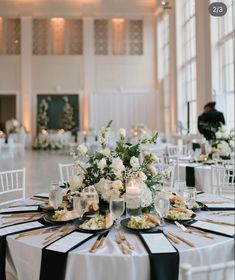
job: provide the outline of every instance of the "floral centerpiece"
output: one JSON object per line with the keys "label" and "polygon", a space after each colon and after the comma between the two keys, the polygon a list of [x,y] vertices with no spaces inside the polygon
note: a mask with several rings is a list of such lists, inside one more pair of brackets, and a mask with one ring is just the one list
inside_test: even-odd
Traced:
{"label": "floral centerpiece", "polygon": [[125,195],[127,185],[130,179],[135,179],[140,188],[142,200],[141,201],[141,207],[148,209],[153,205],[153,194],[156,188],[156,186],[170,175],[165,172],[158,172],[154,165],[156,163],[157,159],[155,155],[149,152],[145,152],[141,158],[141,146],[144,145],[156,143],[157,137],[157,133],[150,137],[143,138],[138,140],[138,143],[132,144],[126,141],[126,133],[125,129],[120,129],[118,133],[118,139],[115,146],[109,149],[108,138],[112,121],[110,121],[100,132],[98,136],[98,140],[100,147],[99,151],[94,154],[91,154],[85,144],[78,145],[77,152],[73,152],[72,155],[75,161],[75,167],[77,171],[77,175],[73,176],[70,181],[70,189],[72,192],[79,191],[89,186],[94,186],[100,198],[100,205],[106,203],[107,206],[111,197],[119,197]]}
{"label": "floral centerpiece", "polygon": [[209,155],[212,159],[212,156],[214,153],[219,154],[220,158],[223,159],[231,159],[231,157],[234,153],[235,143],[235,137],[234,130],[233,130],[228,133],[223,125],[221,125],[218,130],[219,131],[215,132],[215,138],[210,141],[210,148]]}

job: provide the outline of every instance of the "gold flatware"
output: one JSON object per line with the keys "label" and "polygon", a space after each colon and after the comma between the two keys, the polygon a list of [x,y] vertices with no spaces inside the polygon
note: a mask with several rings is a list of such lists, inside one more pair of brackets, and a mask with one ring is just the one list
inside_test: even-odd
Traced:
{"label": "gold flatware", "polygon": [[39,201],[48,202],[49,200],[49,198],[41,198],[37,197],[33,197],[30,199]]}
{"label": "gold flatware", "polygon": [[55,241],[61,237],[62,237],[69,233],[73,231],[75,227],[74,226],[70,227],[69,225],[66,225],[61,233],[58,234],[51,238],[46,240],[46,241],[43,242],[43,245],[47,245],[53,242],[54,241]]}
{"label": "gold flatware", "polygon": [[174,243],[176,244],[180,244],[179,240],[170,235],[171,234],[166,233],[165,234],[169,240],[170,240]]}
{"label": "gold flatware", "polygon": [[125,241],[127,245],[130,250],[134,250],[135,249],[133,245],[127,240],[125,235],[124,232],[120,231],[119,234],[120,237],[122,241]]}
{"label": "gold flatware", "polygon": [[[12,225],[23,222],[32,221],[40,218],[40,216],[36,216],[36,217],[33,215],[29,217],[25,217],[24,219],[19,219],[15,220],[11,221],[13,220],[7,222],[3,222],[2,225]],[[42,218],[42,215],[41,216]]]}
{"label": "gold flatware", "polygon": [[122,241],[119,235],[120,234],[116,234],[116,236],[115,240],[118,245],[119,245],[120,249],[123,254],[127,255],[131,253],[131,251],[125,247],[122,243]]}
{"label": "gold flatware", "polygon": [[3,218],[5,219],[5,218],[9,219],[10,218],[27,217],[32,215],[37,216],[37,215],[40,216],[42,215],[42,213],[32,212],[29,212],[25,213],[20,213],[8,214],[4,214]]}
{"label": "gold flatware", "polygon": [[234,228],[235,224],[226,222],[215,221],[210,219],[200,220],[199,218],[198,221],[201,221],[211,223],[220,225],[233,226]]}
{"label": "gold flatware", "polygon": [[194,230],[194,228],[188,227],[183,226],[185,225],[178,223],[180,222],[175,221],[175,223],[177,226],[178,227],[183,231],[187,233],[191,234],[195,233],[200,234],[201,237],[209,238],[210,239],[214,239],[214,237],[208,236],[208,233],[198,230]]}
{"label": "gold flatware", "polygon": [[90,249],[89,252],[93,253],[96,252],[96,251],[98,248],[101,242],[101,240],[103,236],[104,235],[100,234]]}
{"label": "gold flatware", "polygon": [[191,247],[195,247],[195,245],[189,241],[171,232],[168,232],[169,234],[177,239]]}
{"label": "gold flatware", "polygon": [[19,234],[15,239],[21,239],[30,237],[40,235],[47,233],[52,232],[58,229],[56,228],[52,227],[54,228],[45,229],[41,229],[29,232],[23,234]]}
{"label": "gold flatware", "polygon": [[198,233],[202,236],[209,239],[214,239],[214,237],[210,235],[208,234],[210,233],[205,232],[202,230],[196,229],[198,228],[189,227],[192,232]]}

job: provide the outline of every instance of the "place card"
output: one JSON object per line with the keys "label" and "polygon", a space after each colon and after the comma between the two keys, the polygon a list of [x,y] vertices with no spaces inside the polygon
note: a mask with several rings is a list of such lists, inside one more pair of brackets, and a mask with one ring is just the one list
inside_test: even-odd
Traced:
{"label": "place card", "polygon": [[197,221],[193,223],[192,226],[194,226],[198,228],[205,229],[211,231],[217,232],[219,233],[228,235],[233,236],[235,233],[235,228],[232,226],[223,225],[217,224],[206,222],[201,221]]}
{"label": "place card", "polygon": [[169,241],[165,236],[165,235],[161,233],[145,234],[141,234],[141,235],[152,253],[169,253],[176,252],[175,248],[172,245]]}
{"label": "place card", "polygon": [[25,206],[27,207],[22,207],[8,208],[2,209],[0,210],[0,214],[3,213],[19,212],[29,212],[36,211],[38,210],[38,206]]}
{"label": "place card", "polygon": [[220,209],[227,208],[235,208],[235,204],[231,202],[221,202],[221,204],[219,200],[218,199],[218,203],[205,203],[206,207],[211,208],[217,208],[215,209],[219,208],[217,209],[222,208]]}
{"label": "place card", "polygon": [[45,192],[43,193],[42,193],[34,195],[35,197],[48,198],[49,198],[49,193]]}
{"label": "place card", "polygon": [[44,226],[42,223],[38,222],[29,222],[31,223],[17,224],[19,225],[10,226],[0,229],[0,236],[7,235],[15,232],[22,231],[30,229],[32,229]]}
{"label": "place card", "polygon": [[93,235],[94,234],[90,234],[78,232],[74,232],[68,235],[63,238],[59,239],[59,240],[46,248],[49,250],[56,251],[65,253],[66,252],[76,245],[84,241]]}

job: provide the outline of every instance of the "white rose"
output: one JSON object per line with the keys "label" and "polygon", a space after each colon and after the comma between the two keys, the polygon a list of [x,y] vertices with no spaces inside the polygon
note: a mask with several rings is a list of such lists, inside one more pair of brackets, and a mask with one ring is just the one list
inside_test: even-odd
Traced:
{"label": "white rose", "polygon": [[147,177],[144,172],[142,172],[142,171],[138,173],[138,177],[142,182],[148,179],[147,178]]}
{"label": "white rose", "polygon": [[118,156],[117,158],[113,158],[112,162],[111,167],[114,171],[118,171],[121,172],[125,170],[125,168],[123,164],[123,162]]}
{"label": "white rose", "polygon": [[157,170],[155,166],[154,165],[150,165],[149,167],[148,165],[148,168],[152,175],[155,176],[157,174]]}
{"label": "white rose", "polygon": [[130,161],[130,165],[134,168],[138,168],[140,166],[139,159],[138,158],[133,156],[134,157],[131,157]]}
{"label": "white rose", "polygon": [[108,148],[106,148],[100,151],[100,153],[104,156],[108,157],[110,154],[110,149]]}
{"label": "white rose", "polygon": [[77,149],[79,153],[82,153],[80,154],[85,155],[87,153],[88,149],[84,143],[82,144],[80,144]]}
{"label": "white rose", "polygon": [[230,146],[233,150],[235,146],[235,141],[234,140],[230,140],[229,143]]}
{"label": "white rose", "polygon": [[70,177],[69,180],[70,189],[73,191],[75,191],[81,187],[83,182],[83,176],[80,176],[74,175]]}
{"label": "white rose", "polygon": [[141,191],[141,207],[148,207],[152,202],[152,193],[151,191],[146,184],[142,182],[139,186]]}
{"label": "white rose", "polygon": [[121,180],[116,180],[112,182],[112,188],[118,190],[124,189],[123,188],[123,184]]}
{"label": "white rose", "polygon": [[118,137],[120,141],[121,141],[125,140],[126,136],[126,130],[124,128],[120,128],[118,133]]}
{"label": "white rose", "polygon": [[106,166],[107,162],[106,164],[106,159],[105,158],[101,159],[100,161],[98,161],[97,165],[100,170],[103,170]]}

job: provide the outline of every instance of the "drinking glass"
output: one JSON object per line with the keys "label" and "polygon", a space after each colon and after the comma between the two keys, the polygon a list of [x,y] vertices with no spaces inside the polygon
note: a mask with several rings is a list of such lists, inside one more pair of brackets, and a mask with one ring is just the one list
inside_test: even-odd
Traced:
{"label": "drinking glass", "polygon": [[188,209],[192,209],[194,204],[196,201],[196,188],[193,187],[189,187],[185,189],[183,195],[185,200],[186,206],[187,204]]}
{"label": "drinking glass", "polygon": [[174,189],[176,194],[180,196],[183,196],[183,193],[186,188],[186,183],[185,181],[177,180],[176,180],[174,184]]}
{"label": "drinking glass", "polygon": [[124,212],[125,208],[125,205],[124,198],[111,198],[110,201],[109,208],[110,206],[110,211],[114,217],[115,219],[115,226],[118,230],[120,227],[120,218]]}
{"label": "drinking glass", "polygon": [[80,195],[82,196],[77,196],[73,197],[73,208],[79,218],[82,218],[85,212],[87,211],[88,207],[88,200],[86,195]]}
{"label": "drinking glass", "polygon": [[164,217],[165,215],[168,211],[170,207],[169,198],[168,198],[165,196],[160,194],[156,194],[154,202],[155,209],[158,214],[160,218],[160,224],[161,226],[165,226]]}
{"label": "drinking glass", "polygon": [[202,152],[201,148],[196,148],[194,152],[194,158],[196,162],[198,161],[199,157],[200,156]]}
{"label": "drinking glass", "polygon": [[61,204],[63,199],[63,193],[61,188],[60,188],[58,183],[52,182],[49,189],[49,205],[51,205],[56,211]]}

